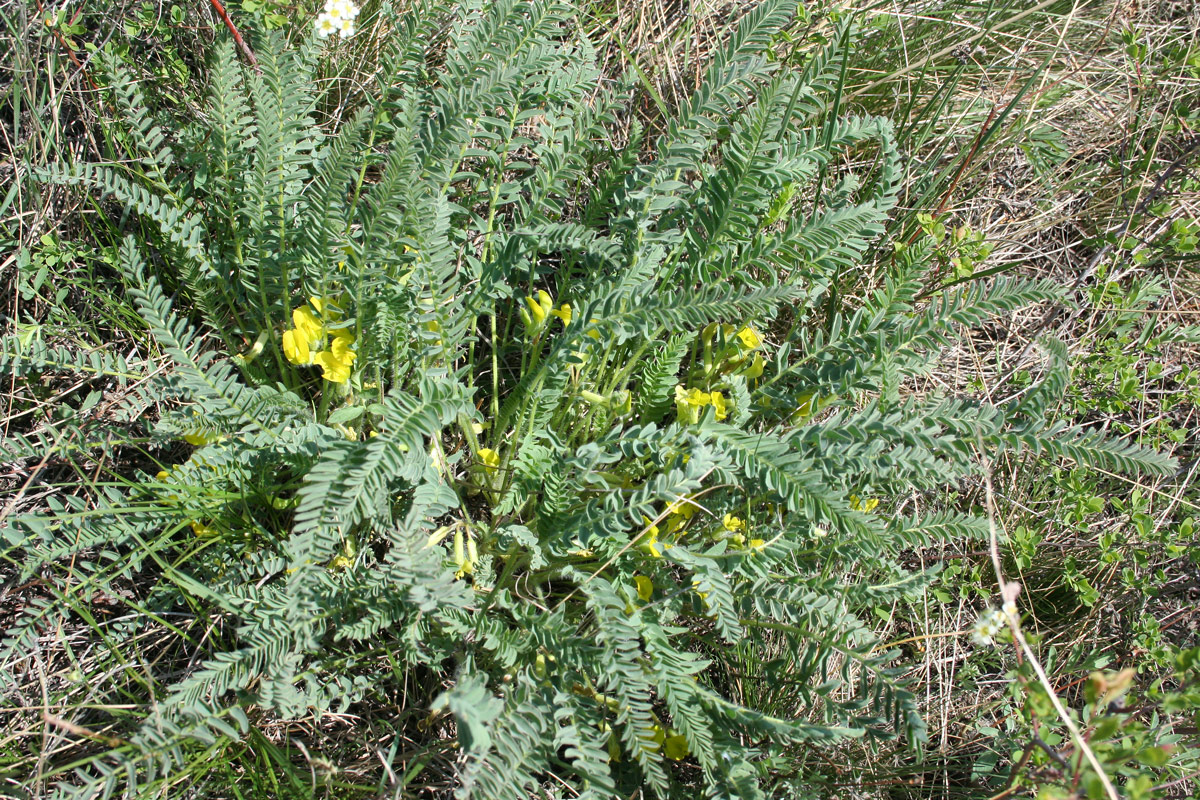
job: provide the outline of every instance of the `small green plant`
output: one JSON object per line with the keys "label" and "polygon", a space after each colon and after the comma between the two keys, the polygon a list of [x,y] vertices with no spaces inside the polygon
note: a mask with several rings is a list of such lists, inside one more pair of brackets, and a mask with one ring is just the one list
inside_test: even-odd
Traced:
{"label": "small green plant", "polygon": [[[1176,650],[1162,677],[1151,679],[1139,690],[1138,670],[1094,671],[1082,680],[1083,692],[1076,692],[1079,708],[1068,710],[1109,779],[1121,788],[1121,796],[1134,800],[1168,797],[1195,789],[1199,750],[1194,732],[1200,700],[1199,649]],[[1010,756],[1014,766],[1004,787],[1004,794],[1013,794],[1023,789],[1036,791],[1039,800],[1066,800],[1079,797],[1102,798],[1107,796],[1102,780],[1078,747],[1074,745],[1045,692],[1025,666],[1012,673],[1015,711],[1001,741],[1025,743]]]}
{"label": "small green plant", "polygon": [[[988,526],[969,514],[903,512],[895,498],[938,490],[980,472],[978,457],[1028,452],[1116,470],[1169,471],[1171,460],[1045,416],[1067,382],[1065,348],[1048,341],[1048,376],[1003,407],[961,398],[902,399],[901,381],[924,372],[960,328],[1060,294],[1049,282],[1006,280],[947,289],[929,306],[916,301],[938,261],[929,242],[897,253],[885,283],[850,309],[831,301],[830,286],[860,263],[896,201],[901,175],[890,124],[876,118],[840,118],[825,109],[850,29],[796,72],[765,56],[797,9],[794,1],[771,0],[750,11],[710,63],[698,88],[656,137],[616,123],[631,101],[629,86],[602,83],[593,44],[578,32],[571,6],[553,2],[427,5],[397,19],[374,96],[332,132],[317,124],[321,102],[311,76],[322,46],[314,30],[294,49],[272,35],[255,41],[259,70],[240,68],[230,44],[217,50],[205,117],[174,137],[155,124],[135,84],[118,78],[112,87],[133,161],[51,167],[43,179],[111,196],[159,231],[147,242],[127,238],[117,259],[126,293],[171,369],[19,335],[3,339],[3,365],[19,378],[65,369],[131,387],[112,424],[65,420],[5,443],[11,457],[95,458],[105,476],[91,496],[60,495],[4,532],[23,577],[38,575],[60,595],[128,596],[117,584],[138,586],[133,616],[96,630],[111,649],[152,629],[181,643],[143,685],[144,713],[105,751],[54,768],[64,797],[128,792],[190,767],[194,744],[241,739],[264,713],[290,719],[395,699],[404,684],[406,735],[454,767],[458,797],[523,798],[548,774],[580,797],[630,796],[640,786],[659,796],[761,797],[775,756],[861,737],[922,737],[923,723],[898,667],[855,611],[914,596],[934,575],[905,566],[902,550],[936,541],[984,536]],[[801,701],[767,714],[717,656],[748,636],[773,636],[783,655],[754,666],[758,683],[786,680]],[[59,611],[49,600],[29,607],[0,648],[3,663],[19,664]]]}
{"label": "small green plant", "polygon": [[921,231],[932,240],[934,246],[933,259],[944,268],[948,268],[947,280],[956,281],[970,278],[991,253],[993,246],[985,241],[982,234],[965,225],[948,228],[944,223],[931,214],[917,213],[916,220]]}

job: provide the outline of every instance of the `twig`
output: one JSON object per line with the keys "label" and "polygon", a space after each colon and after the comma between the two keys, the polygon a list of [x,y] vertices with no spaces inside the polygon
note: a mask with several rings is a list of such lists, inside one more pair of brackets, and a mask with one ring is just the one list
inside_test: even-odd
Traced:
{"label": "twig", "polygon": [[1157,793],[1160,793],[1172,788],[1182,785],[1190,780],[1200,777],[1200,771],[1195,771],[1191,773],[1173,781],[1158,786],[1153,790]]}
{"label": "twig", "polygon": [[954,190],[957,186],[965,169],[973,160],[984,138],[987,134],[999,110],[999,104],[994,102],[989,114],[974,141],[970,150],[956,172],[951,183],[943,195],[937,208],[933,214],[934,219],[942,214]]}
{"label": "twig", "polygon": [[216,12],[220,17],[245,55],[248,61],[256,71],[260,71],[257,60],[253,52],[247,44],[234,24],[220,1],[221,0],[210,0],[210,2]]}
{"label": "twig", "polygon": [[107,746],[114,748],[125,745],[129,743],[120,738],[98,733],[86,728],[44,712],[43,719],[47,724],[60,728],[69,733],[103,743]]}
{"label": "twig", "polygon": [[1039,747],[1066,771],[1070,772],[1071,768],[1069,763],[1059,752],[1055,750],[1048,744],[1038,736],[1033,736],[1033,742]]}
{"label": "twig", "polygon": [[[1007,615],[1009,626],[1014,638],[1027,658],[1061,720],[1067,728],[1074,742],[1095,772],[1109,800],[1121,800],[1110,779],[1074,721],[1063,705],[1037,657],[1025,638],[1015,615]],[[1003,602],[1013,602],[1022,589],[1019,582],[1008,582],[1004,577],[999,548],[999,539],[996,523],[997,515],[995,505],[990,462],[983,454],[982,441],[980,447],[980,457],[982,461],[989,526],[989,546],[993,566]]]}
{"label": "twig", "polygon": [[[992,108],[983,125],[974,140],[970,149],[956,171],[951,182],[943,194],[938,206],[932,215],[932,219],[938,218],[944,211],[966,168],[973,160],[979,148],[990,129],[999,109],[998,104],[993,104]],[[921,294],[918,299],[923,299],[943,287],[939,286]],[[910,246],[920,234],[920,228],[914,231],[908,242]],[[935,284],[940,283],[941,271],[940,265],[933,278]]]}
{"label": "twig", "polygon": [[57,40],[68,56],[73,65],[77,68],[93,91],[99,92],[99,89],[84,66],[79,59],[70,43],[64,37],[57,27],[49,24],[52,20],[49,18],[44,18],[45,10],[41,0],[38,0],[38,6],[39,14],[51,29],[53,36]]}

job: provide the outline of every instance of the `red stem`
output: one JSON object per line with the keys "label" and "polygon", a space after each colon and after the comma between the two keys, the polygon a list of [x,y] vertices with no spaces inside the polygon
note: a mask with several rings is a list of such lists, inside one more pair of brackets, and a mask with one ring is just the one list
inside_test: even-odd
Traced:
{"label": "red stem", "polygon": [[245,55],[249,63],[257,70],[258,68],[257,60],[253,52],[246,43],[227,13],[220,0],[210,0],[211,4],[226,26],[231,33],[235,41],[240,47]]}

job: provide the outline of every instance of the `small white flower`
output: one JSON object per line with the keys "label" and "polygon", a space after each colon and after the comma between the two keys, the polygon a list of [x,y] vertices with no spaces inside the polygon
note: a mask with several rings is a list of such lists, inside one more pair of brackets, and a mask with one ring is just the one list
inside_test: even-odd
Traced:
{"label": "small white flower", "polygon": [[343,18],[338,21],[338,26],[340,34],[343,38],[349,38],[355,35],[355,29],[354,20],[351,18]]}
{"label": "small white flower", "polygon": [[318,37],[323,39],[338,31],[339,27],[337,22],[329,13],[321,13],[316,20],[316,29]]}
{"label": "small white flower", "polygon": [[986,646],[994,644],[996,636],[1000,634],[1006,623],[1003,613],[992,608],[988,608],[978,616],[971,633],[971,641],[978,646]]}
{"label": "small white flower", "polygon": [[1010,617],[1016,617],[1017,613],[1017,607],[1014,601],[1006,601],[1002,607],[1002,610],[1004,614]]}

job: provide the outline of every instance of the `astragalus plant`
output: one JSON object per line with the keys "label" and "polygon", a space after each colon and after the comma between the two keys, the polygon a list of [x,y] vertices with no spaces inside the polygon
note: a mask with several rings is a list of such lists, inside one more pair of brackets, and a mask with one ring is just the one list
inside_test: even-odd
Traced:
{"label": "astragalus plant", "polygon": [[[259,721],[395,706],[397,675],[422,675],[403,691],[411,734],[456,762],[458,797],[523,798],[549,777],[569,797],[627,797],[641,785],[649,796],[758,798],[771,753],[863,736],[922,736],[915,701],[856,611],[921,589],[928,575],[902,566],[905,548],[987,532],[978,519],[897,502],[979,473],[981,457],[1026,450],[1114,468],[1165,470],[1166,459],[1044,420],[1044,405],[1064,385],[1064,363],[1053,363],[1046,381],[1000,407],[962,397],[904,399],[899,388],[963,327],[1058,295],[1050,284],[1009,280],[972,284],[918,304],[928,278],[926,246],[895,247],[884,286],[849,309],[833,289],[861,264],[894,203],[902,168],[887,122],[831,115],[828,95],[841,67],[837,46],[801,57],[768,53],[797,11],[795,2],[768,0],[744,16],[687,102],[653,135],[627,123],[631,88],[604,79],[571,4],[506,1],[422,6],[393,21],[372,99],[333,131],[317,124],[323,101],[313,75],[327,41],[256,40],[258,69],[240,65],[232,44],[217,51],[205,113],[178,132],[160,126],[134,86],[116,76],[112,90],[135,161],[47,167],[42,178],[113,198],[156,234],[148,242],[127,238],[119,255],[126,293],[169,366],[61,347],[28,332],[4,340],[5,368],[21,377],[71,369],[128,389],[109,422],[51,426],[8,441],[9,459],[60,453],[95,461],[106,478],[92,496],[58,495],[51,508],[19,517],[6,535],[24,574],[54,585],[69,573],[73,593],[129,598],[133,613],[94,631],[115,652],[150,628],[179,644],[154,663],[139,723],[61,782],[61,792],[81,796],[155,786],[194,756],[186,743],[239,737]],[[776,669],[802,700],[783,717],[745,706],[720,658],[749,629],[770,629],[790,655]],[[54,602],[28,608],[0,652],[14,677],[53,635]],[[147,469],[109,469],[105,453],[132,446],[158,461]]]}

